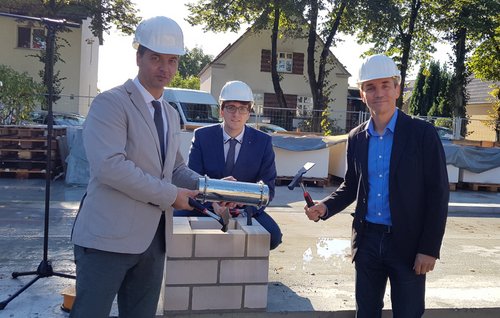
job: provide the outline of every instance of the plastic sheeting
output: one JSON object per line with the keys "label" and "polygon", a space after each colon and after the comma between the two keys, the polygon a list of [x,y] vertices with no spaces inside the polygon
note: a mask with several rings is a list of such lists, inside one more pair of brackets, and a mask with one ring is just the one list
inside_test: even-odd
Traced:
{"label": "plastic sheeting", "polygon": [[[443,140],[443,145],[445,152],[447,163],[459,168],[468,170],[475,173],[480,173],[500,166],[500,147],[488,148],[457,145],[452,143],[451,141]],[[331,136],[326,137],[310,135],[309,136],[289,135],[273,134],[272,137],[273,146],[291,151],[309,151],[322,149],[347,140],[347,135]]]}
{"label": "plastic sheeting", "polygon": [[67,184],[82,185],[86,185],[89,180],[89,165],[86,156],[85,150],[83,144],[82,131],[83,131],[82,127],[75,127],[67,126],[67,139],[69,154],[66,159],[67,166],[66,171],[65,181]]}
{"label": "plastic sheeting", "polygon": [[333,145],[347,140],[347,135],[331,136],[318,136],[310,135],[306,136],[273,134],[272,139],[273,146],[283,149],[291,151],[309,151],[321,149],[326,148]]}
{"label": "plastic sheeting", "polygon": [[500,147],[489,148],[468,146],[463,146],[444,141],[443,144],[445,152],[447,164],[476,173],[480,173],[500,166]]}

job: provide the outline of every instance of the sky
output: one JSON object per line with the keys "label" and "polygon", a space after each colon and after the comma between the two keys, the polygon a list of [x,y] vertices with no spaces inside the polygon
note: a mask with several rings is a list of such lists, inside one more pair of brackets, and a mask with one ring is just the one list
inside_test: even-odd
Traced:
{"label": "sky", "polygon": [[[235,42],[243,33],[243,29],[238,33],[227,32],[223,33],[204,32],[201,26],[192,26],[184,20],[190,14],[185,4],[195,0],[160,1],[156,0],[136,0],[136,7],[139,11],[139,16],[147,18],[159,15],[165,15],[175,20],[182,28],[184,35],[184,45],[189,49],[196,47],[201,48],[205,54],[216,56],[228,45]],[[110,34],[105,34],[104,43],[99,50],[99,62],[98,85],[99,90],[103,91],[123,83],[129,78],[134,78],[137,73],[137,67],[135,61],[135,51],[132,47],[133,36],[125,36],[113,29]],[[366,45],[359,46],[353,38],[344,38],[344,42],[336,47],[332,47],[331,51],[350,73],[349,84],[354,86],[356,74],[362,59],[358,56],[370,46]],[[439,46],[436,58],[445,62],[447,49],[443,46]],[[409,74],[408,79],[415,75],[415,70]]]}

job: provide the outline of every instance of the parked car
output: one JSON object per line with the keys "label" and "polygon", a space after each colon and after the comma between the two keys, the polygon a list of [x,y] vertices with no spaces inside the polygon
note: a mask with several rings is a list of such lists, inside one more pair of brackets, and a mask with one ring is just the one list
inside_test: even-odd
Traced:
{"label": "parked car", "polygon": [[[76,126],[80,126],[84,124],[85,118],[84,116],[78,114],[72,113],[57,112],[53,112],[53,125]],[[48,111],[34,111],[30,113],[30,118],[22,123],[27,124],[42,124],[47,125],[47,120]]]}
{"label": "parked car", "polygon": [[[269,133],[274,133],[285,132],[288,131],[284,128],[280,126],[272,124],[264,123],[258,123],[258,129],[264,132]],[[257,124],[253,123],[248,123],[249,126],[255,128]]]}

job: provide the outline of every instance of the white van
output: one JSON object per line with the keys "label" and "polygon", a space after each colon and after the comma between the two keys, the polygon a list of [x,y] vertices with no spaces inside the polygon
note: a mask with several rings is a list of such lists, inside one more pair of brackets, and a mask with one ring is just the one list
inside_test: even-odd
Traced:
{"label": "white van", "polygon": [[222,122],[219,115],[219,105],[213,96],[209,93],[204,91],[178,88],[166,88],[164,92],[164,99],[172,105],[179,112],[181,124],[181,127],[189,130],[198,127]]}

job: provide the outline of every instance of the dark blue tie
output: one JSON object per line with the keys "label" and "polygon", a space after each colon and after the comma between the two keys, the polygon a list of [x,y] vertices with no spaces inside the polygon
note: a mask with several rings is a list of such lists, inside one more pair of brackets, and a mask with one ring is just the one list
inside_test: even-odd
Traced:
{"label": "dark blue tie", "polygon": [[238,142],[236,139],[232,138],[228,141],[230,145],[230,146],[227,154],[225,166],[223,172],[223,177],[229,176],[232,175],[233,167],[234,169],[235,157],[235,149],[236,145]]}
{"label": "dark blue tie", "polygon": [[163,121],[162,115],[161,104],[159,101],[153,100],[152,104],[154,108],[154,120],[158,135],[160,144],[162,163],[165,161],[165,135]]}

